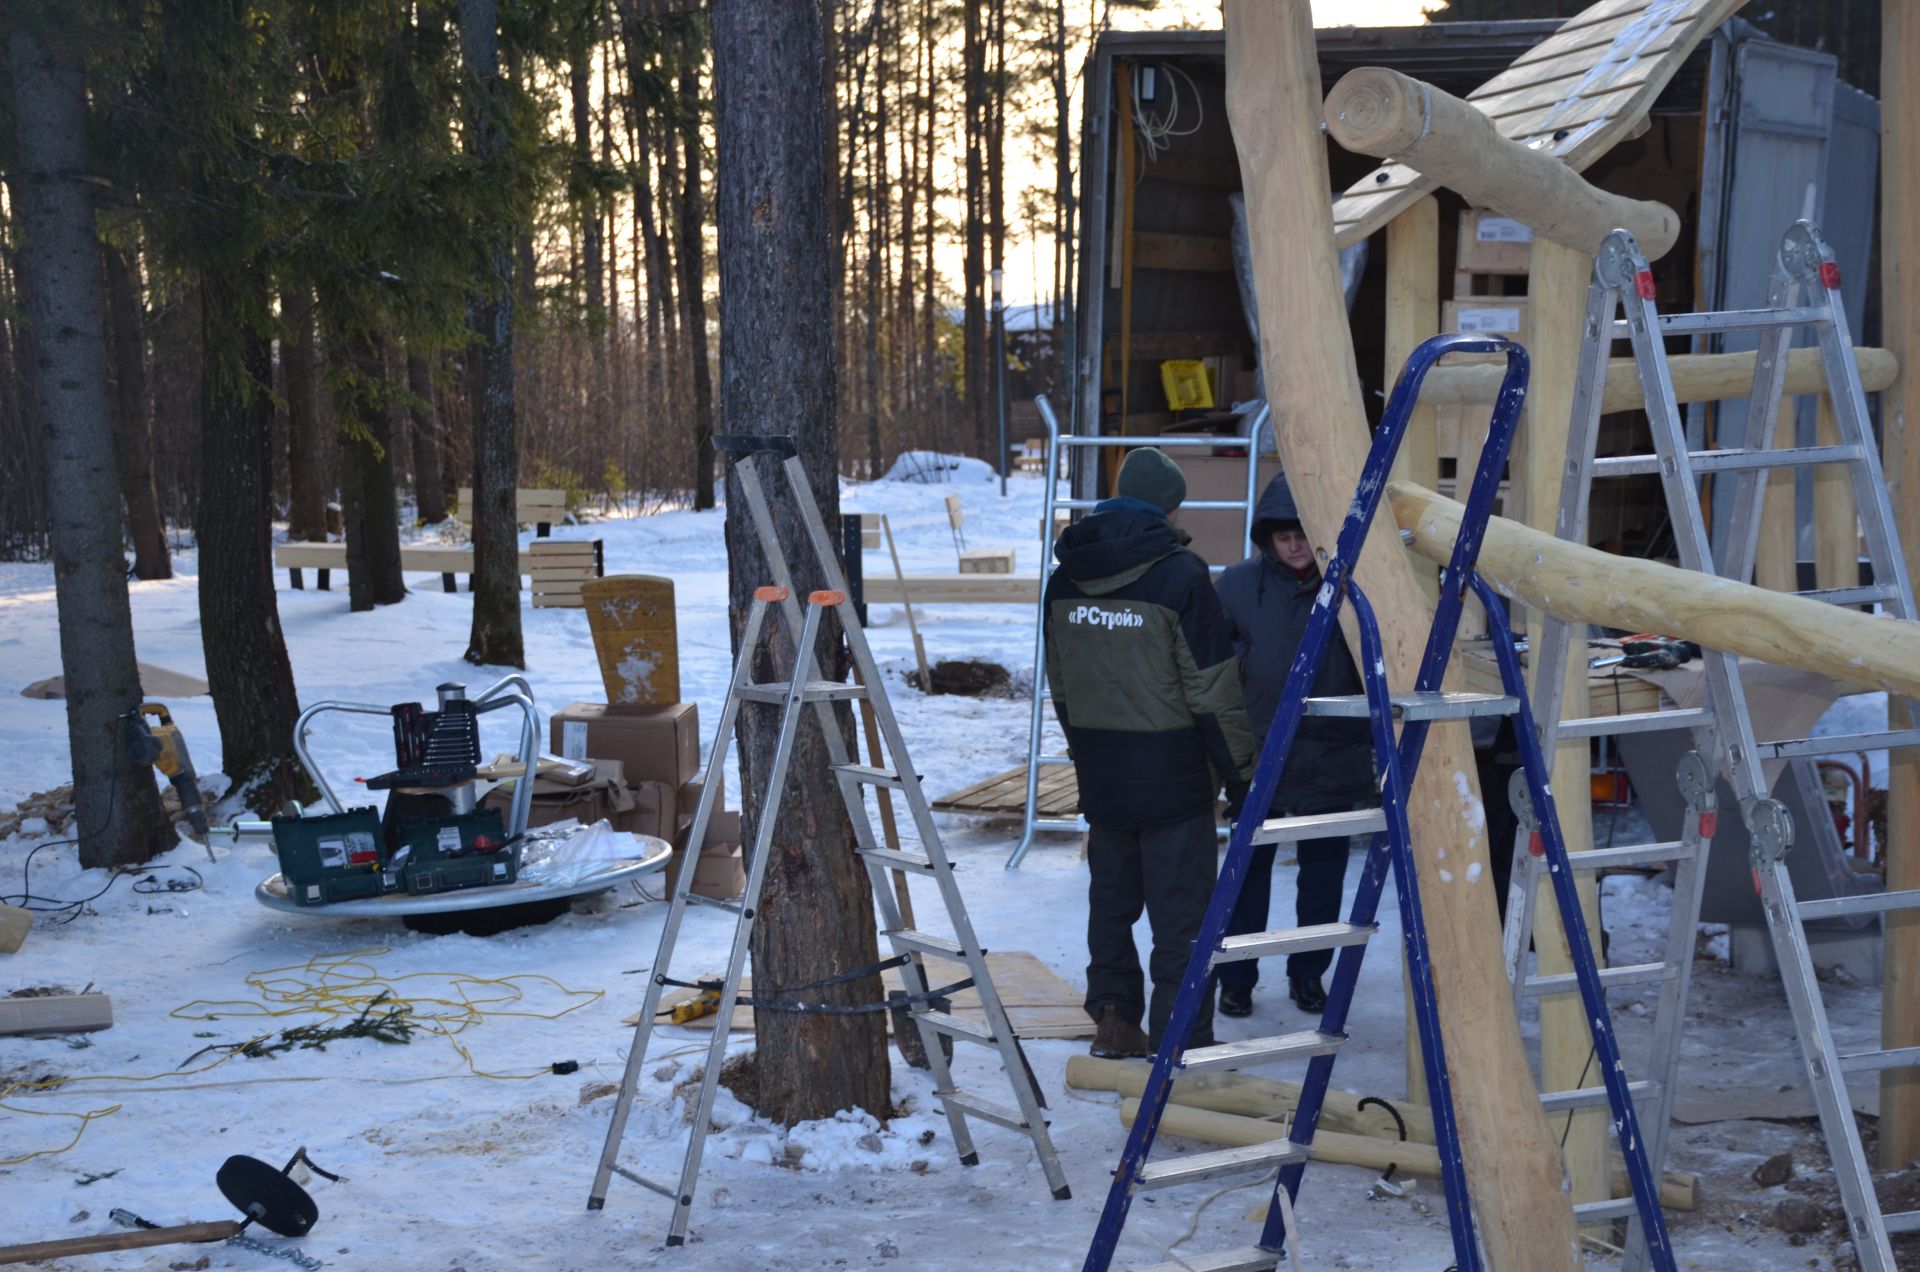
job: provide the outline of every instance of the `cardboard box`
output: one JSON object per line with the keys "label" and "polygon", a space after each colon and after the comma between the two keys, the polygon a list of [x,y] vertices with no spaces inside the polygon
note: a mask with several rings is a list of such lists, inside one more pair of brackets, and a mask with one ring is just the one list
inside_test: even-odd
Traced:
{"label": "cardboard box", "polygon": [[611,706],[593,703],[574,703],[551,716],[550,750],[567,758],[619,759],[629,782],[661,782],[675,788],[701,777],[697,704],[679,703],[667,706]]}
{"label": "cardboard box", "polygon": [[[715,810],[710,819],[707,836],[707,850],[712,853],[740,847],[743,841],[741,812],[734,810]],[[676,850],[684,850],[688,845],[695,813],[694,808],[683,805],[680,809],[673,841]]]}
{"label": "cardboard box", "polygon": [[664,783],[647,781],[632,784],[632,806],[613,822],[614,828],[622,832],[653,836],[671,842],[675,839],[679,817],[678,813],[677,788]]}
{"label": "cardboard box", "polygon": [[[1444,302],[1442,329],[1448,332],[1495,334],[1518,340],[1523,328],[1526,312],[1526,298],[1485,296],[1455,299]],[[1456,359],[1448,364],[1478,361],[1502,363],[1505,359],[1489,354]]]}
{"label": "cardboard box", "polygon": [[[1251,550],[1242,513],[1238,510],[1192,510],[1183,508],[1174,514],[1177,525],[1188,532],[1192,540],[1189,546],[1211,565],[1231,565],[1246,559]],[[1239,500],[1245,497],[1246,460],[1240,457],[1197,454],[1185,447],[1167,452],[1187,479],[1187,500]],[[1278,461],[1262,460],[1254,493],[1256,499],[1280,468]],[[1232,446],[1236,440],[1244,447],[1244,439],[1222,439],[1224,446]]]}
{"label": "cardboard box", "polygon": [[[594,760],[594,777],[578,785],[537,775],[529,809],[528,828],[534,828],[573,818],[588,826],[604,817],[619,829],[619,819],[634,807],[634,795],[625,779],[622,764],[616,760]],[[508,780],[491,790],[482,800],[481,807],[499,810],[503,818],[509,817],[516,782]]]}
{"label": "cardboard box", "polygon": [[1532,232],[1524,223],[1485,209],[1468,209],[1460,216],[1456,270],[1465,273],[1522,275],[1529,274]]}
{"label": "cardboard box", "polygon": [[[697,807],[705,784],[704,780],[697,779],[683,784],[679,789],[677,795],[677,803],[682,816],[690,816]],[[726,809],[727,793],[724,785],[724,765],[716,776],[718,787],[716,810]]]}

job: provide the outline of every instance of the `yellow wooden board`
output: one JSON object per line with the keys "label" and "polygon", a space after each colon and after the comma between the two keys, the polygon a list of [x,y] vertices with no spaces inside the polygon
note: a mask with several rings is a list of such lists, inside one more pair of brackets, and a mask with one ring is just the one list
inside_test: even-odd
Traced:
{"label": "yellow wooden board", "polygon": [[600,665],[608,703],[618,705],[671,705],[681,698],[674,587],[670,579],[641,575],[613,575],[583,583],[580,590]]}
{"label": "yellow wooden board", "polygon": [[[1027,951],[988,952],[986,960],[993,984],[1016,1032],[1025,1038],[1073,1038],[1093,1036],[1094,1027],[1083,1006],[1084,995]],[[938,958],[926,959],[926,974],[933,989],[965,976],[965,964]],[[952,1014],[977,1023],[985,1019],[977,992],[970,988],[954,994]],[[734,1007],[729,1028],[735,1032],[753,1029],[751,1007]],[[662,1011],[694,997],[696,990],[677,989],[662,996]],[[898,968],[882,972],[883,987],[888,991],[904,989]],[[689,1023],[689,1028],[711,1029],[718,1018],[716,1013]],[[741,994],[751,993],[751,977],[742,977]],[[636,1023],[637,1012],[621,1022],[628,1027]]]}
{"label": "yellow wooden board", "polygon": [[[1747,2],[1743,0],[1602,0],[1569,20],[1552,36],[1467,96],[1468,101],[1484,108],[1502,134],[1555,154],[1576,171],[1583,171],[1621,141],[1636,126],[1699,42]],[[1439,184],[1403,165],[1388,163],[1355,183],[1334,204],[1336,244],[1342,248],[1369,237]]]}

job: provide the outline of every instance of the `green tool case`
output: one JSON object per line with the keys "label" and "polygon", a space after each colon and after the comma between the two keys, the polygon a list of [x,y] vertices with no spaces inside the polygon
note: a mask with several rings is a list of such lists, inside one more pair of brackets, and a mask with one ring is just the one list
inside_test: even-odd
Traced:
{"label": "green tool case", "polygon": [[518,846],[500,847],[507,839],[499,811],[485,808],[466,814],[442,818],[409,820],[396,827],[396,845],[387,870],[398,875],[408,893],[417,895],[512,883],[517,879]]}
{"label": "green tool case", "polygon": [[373,808],[358,808],[335,814],[272,818],[271,826],[282,875],[290,895],[300,906],[315,906],[333,902],[376,897],[403,887],[399,878],[385,868],[381,858],[382,831],[378,813]]}

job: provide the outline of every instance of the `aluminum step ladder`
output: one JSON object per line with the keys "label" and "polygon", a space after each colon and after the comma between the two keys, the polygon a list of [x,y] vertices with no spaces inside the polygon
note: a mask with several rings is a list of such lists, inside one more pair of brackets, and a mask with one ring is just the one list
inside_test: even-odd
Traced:
{"label": "aluminum step ladder", "polygon": [[[1044,751],[1048,695],[1044,651],[1045,623],[1045,583],[1053,553],[1055,510],[1090,511],[1103,501],[1090,498],[1058,498],[1057,488],[1060,456],[1067,452],[1151,446],[1163,449],[1210,450],[1237,440],[1206,434],[1151,436],[1062,434],[1055,414],[1046,396],[1034,400],[1047,431],[1046,468],[1047,479],[1041,521],[1040,566],[1041,586],[1036,601],[1033,695],[1027,752],[1027,777],[1022,836],[1005,864],[1010,869],[1019,867],[1039,831],[1085,831],[1084,820],[1041,817],[1038,790],[1042,766],[1072,765],[1069,755]],[[1264,401],[1247,419],[1244,498],[1183,501],[1182,511],[1242,511],[1244,539],[1250,538],[1259,494],[1260,438],[1271,416]],[[1209,566],[1210,573],[1218,575],[1226,566]]]}
{"label": "aluminum step ladder", "polygon": [[[779,734],[748,865],[746,886],[739,902],[710,899],[689,891],[694,871],[684,864],[678,875],[589,1201],[589,1210],[601,1209],[615,1173],[674,1202],[666,1244],[683,1244],[727,1042],[727,1021],[737,999],[795,739],[809,707],[817,718],[878,907],[883,936],[892,946],[909,997],[910,1015],[927,1057],[960,1161],[969,1167],[979,1161],[968,1120],[974,1119],[1017,1131],[1029,1139],[1056,1200],[1071,1196],[1044,1119],[1042,1097],[996,990],[929,807],[801,462],[788,439],[716,439],[716,447],[736,452],[732,464],[775,583],[754,593],[693,823],[685,861],[697,857],[721,789],[720,775],[745,703],[779,707]],[[736,917],[731,952],[719,989],[719,1019],[713,1032],[679,1177],[672,1185],[658,1183],[618,1163],[619,1151],[687,910],[694,906],[715,907]],[[828,589],[797,597],[751,451],[784,453],[783,471]],[[978,1044],[999,1054],[1011,1097],[991,1098],[956,1086],[943,1040]],[[900,792],[919,832],[922,853],[881,847],[869,819],[864,791]],[[916,929],[905,920],[894,890],[897,872],[933,879],[953,930],[950,937]],[[833,703],[856,700],[868,703],[885,742],[886,762],[864,765],[850,759]],[[785,625],[795,661],[789,682],[755,683],[753,667],[765,641],[779,642],[765,624],[773,611]],[[822,680],[818,647],[829,611],[838,616],[855,677],[852,683]],[[983,1019],[977,1022],[943,1010],[944,995],[970,985],[980,998]],[[924,965],[928,958],[965,969],[965,977],[930,993]],[[781,1009],[781,998],[814,986],[781,990],[762,985],[754,988],[757,1009]]]}
{"label": "aluminum step ladder", "polygon": [[[1833,255],[1813,225],[1800,220],[1784,235],[1766,309],[1671,315],[1657,313],[1652,273],[1630,234],[1616,230],[1601,247],[1590,292],[1556,536],[1585,545],[1589,499],[1594,478],[1659,473],[1682,568],[1748,582],[1753,574],[1768,474],[1773,470],[1844,463],[1872,565],[1872,585],[1798,592],[1801,597],[1841,605],[1879,604],[1893,618],[1914,618],[1913,595],[1868,417]],[[1920,1212],[1882,1215],[1844,1086],[1846,1073],[1920,1066],[1920,1048],[1840,1054],[1820,995],[1803,923],[1815,919],[1920,908],[1920,893],[1882,893],[1796,903],[1786,864],[1794,824],[1762,773],[1764,761],[1920,743],[1916,729],[1822,738],[1756,740],[1737,659],[1724,651],[1703,650],[1708,692],[1703,707],[1562,720],[1561,701],[1570,629],[1584,642],[1585,629],[1549,616],[1541,625],[1538,716],[1541,749],[1550,755],[1566,740],[1666,729],[1689,729],[1695,743],[1676,775],[1687,803],[1681,841],[1578,853],[1574,869],[1668,862],[1676,875],[1671,928],[1661,962],[1606,970],[1609,985],[1660,984],[1648,1097],[1649,1157],[1660,1166],[1670,1119],[1708,853],[1715,827],[1714,784],[1725,773],[1753,842],[1751,862],[1856,1250],[1865,1272],[1894,1272],[1888,1232],[1920,1230]],[[1751,330],[1761,334],[1743,445],[1690,452],[1665,351],[1668,336]],[[1790,344],[1800,330],[1815,336],[1839,432],[1837,444],[1774,448]],[[1613,341],[1630,340],[1656,449],[1652,455],[1596,458],[1605,376]],[[1504,946],[1517,997],[1561,991],[1560,978],[1523,975],[1542,861],[1528,850],[1524,826],[1516,850]],[[1722,559],[1715,561],[1699,499],[1699,479],[1710,472],[1734,475]],[[1643,1243],[1630,1231],[1626,1267],[1645,1266]]]}
{"label": "aluminum step ladder", "polygon": [[[1338,1051],[1387,876],[1393,874],[1456,1262],[1461,1272],[1484,1268],[1471,1209],[1438,1015],[1405,803],[1431,725],[1515,713],[1526,778],[1548,858],[1566,860],[1544,762],[1535,738],[1521,670],[1509,639],[1501,640],[1502,695],[1442,692],[1466,591],[1478,594],[1496,637],[1507,636],[1504,614],[1491,590],[1472,572],[1525,393],[1526,359],[1519,346],[1498,336],[1446,335],[1425,342],[1409,357],[1377,432],[1254,775],[1245,808],[1268,809],[1303,715],[1368,717],[1380,773],[1381,807],[1358,811],[1235,823],[1224,863],[1084,1266],[1086,1272],[1107,1272],[1133,1199],[1141,1191],[1231,1174],[1278,1171],[1265,1225],[1255,1244],[1158,1264],[1150,1272],[1202,1267],[1210,1272],[1271,1272],[1284,1256],[1286,1232]],[[1378,624],[1352,573],[1427,370],[1447,353],[1504,353],[1507,368],[1412,693],[1389,689]],[[1287,1139],[1153,1162],[1148,1159],[1177,1071],[1238,1067],[1295,1058],[1310,1061]],[[1225,937],[1255,844],[1300,841],[1344,832],[1372,837],[1348,922]],[[1338,949],[1327,1005],[1316,1030],[1189,1049],[1185,1045],[1203,1003],[1214,991],[1213,972],[1223,962],[1308,949]],[[1598,1098],[1609,1105],[1634,1196],[1628,1203],[1654,1237],[1663,1270],[1673,1268],[1659,1198],[1607,1013],[1599,969],[1590,955],[1575,954],[1575,977],[1587,1003],[1603,1083]],[[1360,635],[1364,695],[1323,699],[1308,695],[1330,642],[1339,639],[1340,602],[1351,605]],[[1561,869],[1556,896],[1565,923],[1584,940],[1585,926],[1569,871]]]}

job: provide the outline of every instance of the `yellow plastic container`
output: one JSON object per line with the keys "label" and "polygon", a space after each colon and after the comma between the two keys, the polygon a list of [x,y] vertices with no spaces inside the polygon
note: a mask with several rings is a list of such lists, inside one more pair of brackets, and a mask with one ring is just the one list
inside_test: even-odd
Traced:
{"label": "yellow plastic container", "polygon": [[1198,360],[1176,359],[1161,362],[1160,368],[1162,383],[1171,410],[1176,412],[1193,409],[1212,409],[1215,404],[1211,383],[1204,362]]}

